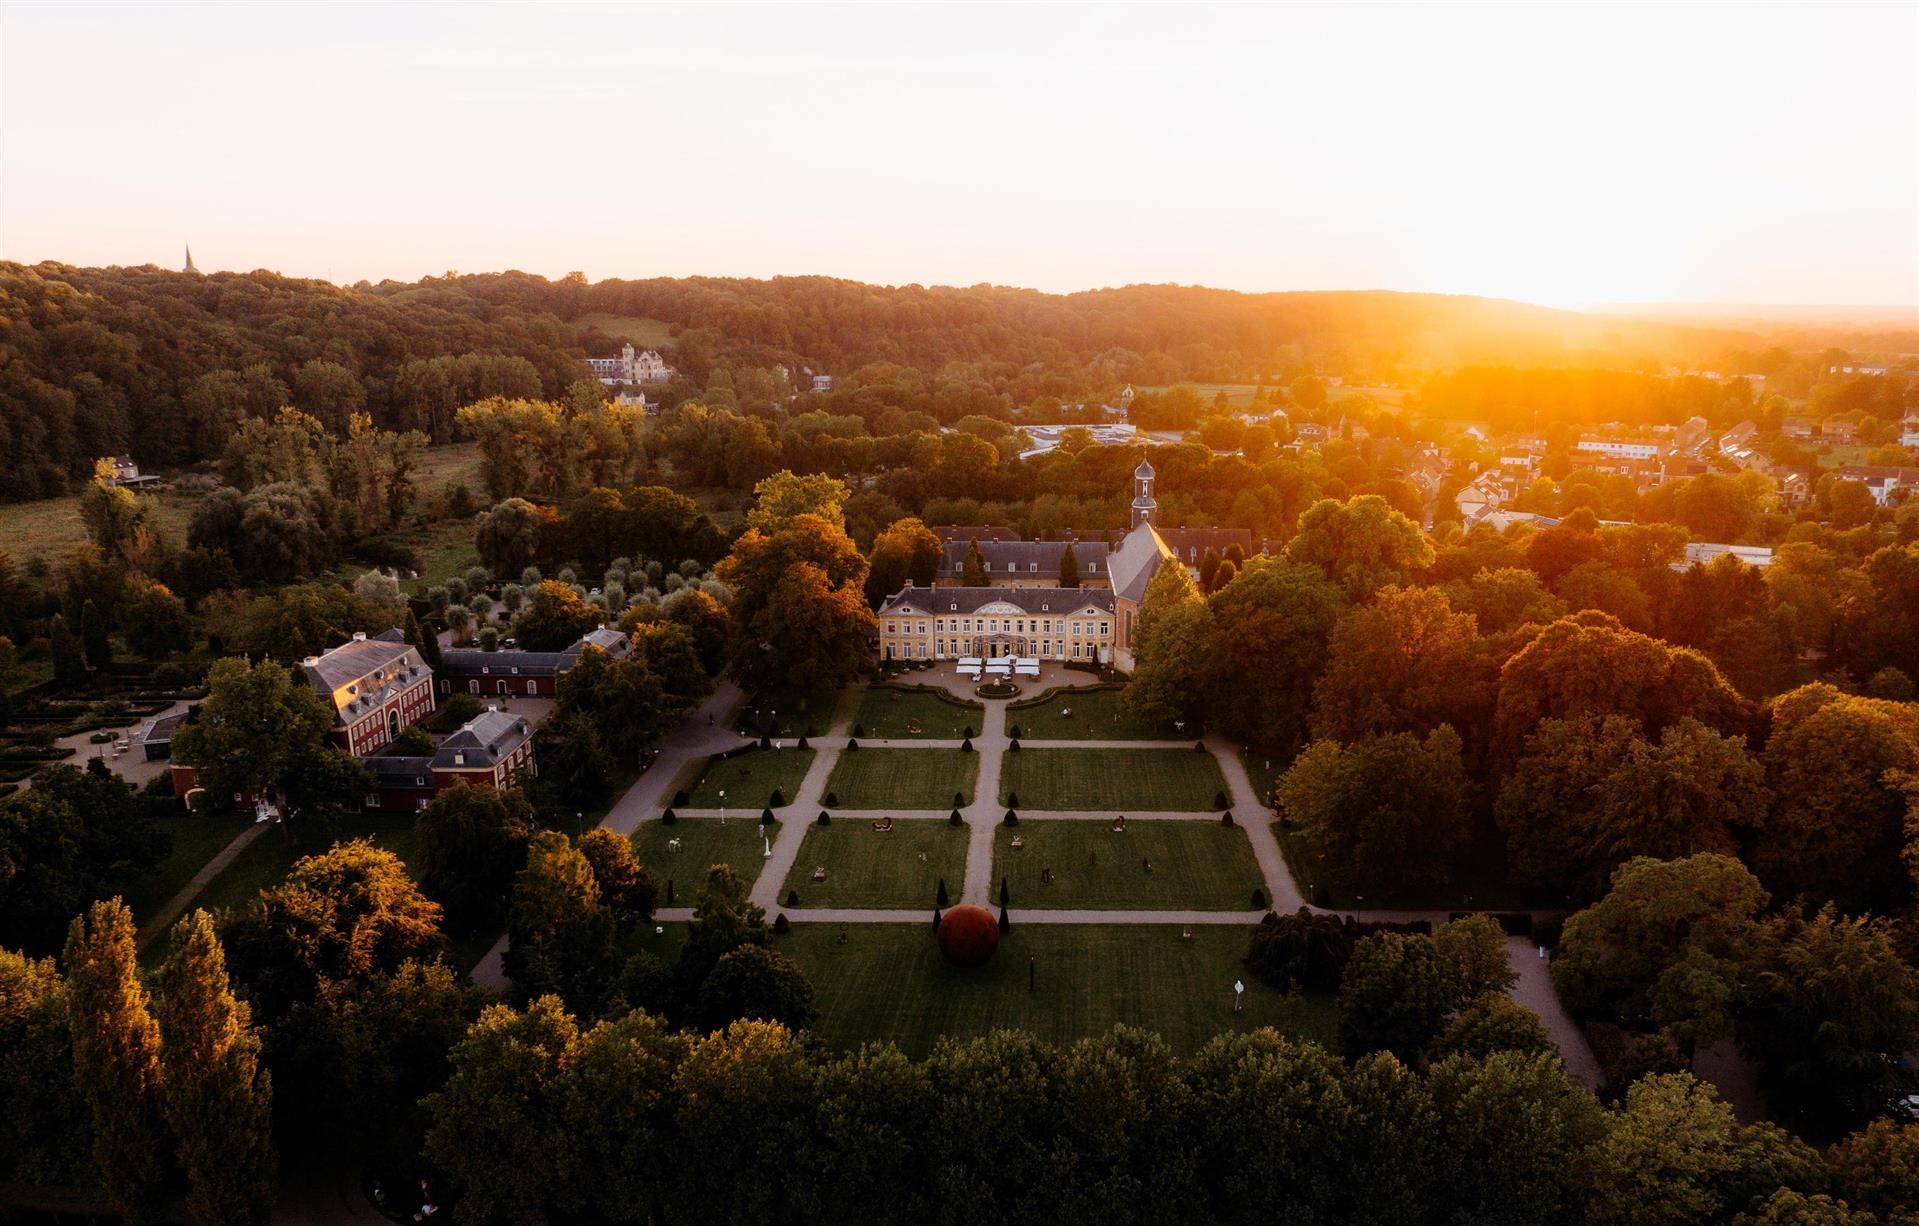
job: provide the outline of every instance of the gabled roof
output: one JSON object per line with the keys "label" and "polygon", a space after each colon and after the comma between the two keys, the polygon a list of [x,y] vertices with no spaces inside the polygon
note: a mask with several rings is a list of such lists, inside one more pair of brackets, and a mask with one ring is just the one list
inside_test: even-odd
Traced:
{"label": "gabled roof", "polygon": [[334,708],[337,720],[346,723],[390,698],[430,672],[414,648],[405,642],[403,633],[395,630],[370,638],[362,636],[303,662],[301,669],[318,694]]}
{"label": "gabled roof", "polygon": [[1176,555],[1149,521],[1140,525],[1129,533],[1109,559],[1110,578],[1116,597],[1137,603],[1143,599],[1145,589],[1163,561],[1177,561]]}
{"label": "gabled roof", "polygon": [[1015,541],[1019,539],[1017,532],[1010,527],[989,525],[985,526],[937,525],[929,528],[943,543],[955,541],[963,542],[975,539],[982,541]]}
{"label": "gabled roof", "polygon": [[443,741],[431,762],[435,769],[466,769],[492,766],[527,740],[531,734],[530,726],[523,717],[494,709],[482,713]]}
{"label": "gabled roof", "polygon": [[885,616],[905,613],[942,614],[973,614],[990,605],[1002,604],[1025,614],[1051,613],[1068,615],[1089,609],[1108,614],[1114,609],[1113,591],[1104,588],[1094,589],[983,587],[924,588],[909,585],[883,602],[878,615]]}
{"label": "gabled roof", "polygon": [[[979,545],[981,556],[993,575],[1007,574],[1054,579],[1058,576],[1061,558],[1068,542],[1014,541],[981,541]],[[1099,565],[1097,570],[1089,570],[1089,565],[1103,564],[1107,558],[1109,548],[1104,542],[1080,541],[1071,543],[1082,576],[1105,573],[1105,566]],[[943,575],[962,575],[970,541],[947,541],[938,572]]]}

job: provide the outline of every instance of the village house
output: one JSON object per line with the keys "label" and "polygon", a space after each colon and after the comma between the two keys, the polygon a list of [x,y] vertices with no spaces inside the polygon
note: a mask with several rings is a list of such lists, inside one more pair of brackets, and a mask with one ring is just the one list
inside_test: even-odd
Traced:
{"label": "village house", "polygon": [[585,648],[592,645],[619,659],[631,653],[631,638],[620,630],[601,626],[559,652],[538,652],[514,650],[443,649],[437,685],[438,693],[443,696],[459,693],[491,697],[554,697],[559,677],[574,665]]}
{"label": "village house", "polygon": [[525,718],[490,708],[447,737],[432,755],[385,755],[367,759],[365,764],[374,778],[376,790],[362,798],[363,809],[387,811],[414,811],[424,808],[437,794],[460,784],[506,789],[522,775],[537,776],[530,724]]}
{"label": "village house", "polygon": [[330,735],[340,748],[357,757],[371,756],[393,740],[402,728],[424,719],[435,710],[432,672],[397,628],[372,637],[357,632],[350,642],[303,661],[301,668],[309,683],[333,711],[334,723]]}
{"label": "village house", "polygon": [[1896,505],[1903,502],[1919,484],[1919,467],[1858,465],[1850,465],[1836,468],[1831,475],[1840,480],[1859,482],[1865,486],[1876,504],[1881,506]]}

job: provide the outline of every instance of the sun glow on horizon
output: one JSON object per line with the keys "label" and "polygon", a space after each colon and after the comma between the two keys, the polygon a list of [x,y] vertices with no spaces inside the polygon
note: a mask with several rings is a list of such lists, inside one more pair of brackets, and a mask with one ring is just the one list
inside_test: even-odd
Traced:
{"label": "sun glow on horizon", "polygon": [[202,268],[268,268],[343,282],[505,268],[606,277],[822,273],[884,283],[1027,285],[1056,291],[1148,281],[1254,290],[1376,288],[1479,294],[1568,307],[1613,302],[1916,304],[1919,286],[1919,6],[1893,5],[1186,7],[546,7],[8,6],[0,19],[0,257],[88,264],[176,264],[189,241]]}

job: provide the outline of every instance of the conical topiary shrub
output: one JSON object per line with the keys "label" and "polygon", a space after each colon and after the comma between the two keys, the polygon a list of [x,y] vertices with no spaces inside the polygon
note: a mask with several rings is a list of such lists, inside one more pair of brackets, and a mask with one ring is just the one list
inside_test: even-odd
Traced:
{"label": "conical topiary shrub", "polygon": [[823,799],[828,806],[837,806],[839,803],[835,792],[828,791]]}
{"label": "conical topiary shrub", "polygon": [[770,808],[764,808],[760,818],[760,824],[765,825],[769,825],[774,824],[775,818]]}
{"label": "conical topiary shrub", "polygon": [[802,735],[797,742],[796,748],[803,750],[810,748],[809,742],[807,736]]}
{"label": "conical topiary shrub", "polygon": [[963,793],[956,791],[953,802],[955,808],[964,807],[967,802]]}
{"label": "conical topiary shrub", "polygon": [[845,748],[849,752],[858,751],[860,747],[857,739],[849,738]]}
{"label": "conical topiary shrub", "polygon": [[852,729],[852,737],[858,737],[865,736],[866,732],[862,723],[856,723]]}
{"label": "conical topiary shrub", "polygon": [[759,748],[764,749],[770,749],[773,747],[770,735],[763,734],[759,742]]}
{"label": "conical topiary shrub", "polygon": [[683,788],[675,791],[672,800],[673,805],[683,807],[689,804],[690,800],[688,794]]}
{"label": "conical topiary shrub", "polygon": [[1214,801],[1214,807],[1218,809],[1225,809],[1230,802],[1227,797],[1225,792],[1222,790],[1217,792]]}
{"label": "conical topiary shrub", "polygon": [[661,820],[663,824],[670,825],[675,824],[678,820],[677,815],[673,808],[669,807],[663,811]]}
{"label": "conical topiary shrub", "polygon": [[1251,898],[1252,906],[1257,909],[1265,908],[1267,904],[1265,892],[1260,888],[1253,888]]}
{"label": "conical topiary shrub", "polygon": [[974,733],[972,727],[969,725],[964,726],[962,734],[963,738],[969,740]]}
{"label": "conical topiary shrub", "polygon": [[1010,919],[1006,906],[1002,904],[1000,910],[998,920],[999,931],[1003,934],[1010,931]]}
{"label": "conical topiary shrub", "polygon": [[[783,935],[789,932],[791,925],[787,916],[782,912],[776,916],[772,929],[775,934]],[[795,902],[788,905],[797,905]]]}
{"label": "conical topiary shrub", "polygon": [[1010,826],[1015,826],[1019,824],[1019,819],[1015,811],[1009,808],[1006,812],[1003,819],[1004,824]]}
{"label": "conical topiary shrub", "polygon": [[949,818],[949,825],[956,827],[963,825],[963,819],[958,809],[951,810]]}
{"label": "conical topiary shrub", "polygon": [[936,901],[936,908],[943,909],[949,905],[949,896],[947,887],[943,877],[938,879]]}
{"label": "conical topiary shrub", "polygon": [[785,903],[786,907],[798,907],[800,904],[800,899],[796,890],[789,889],[786,896]]}
{"label": "conical topiary shrub", "polygon": [[1221,825],[1230,827],[1236,824],[1232,812],[1229,810],[1222,813]]}
{"label": "conical topiary shrub", "polygon": [[965,753],[973,752],[973,747],[970,738],[963,740],[960,748],[960,752]]}
{"label": "conical topiary shrub", "polygon": [[1016,740],[1022,735],[1021,727],[1018,723],[1014,723],[1009,730],[1010,737]]}
{"label": "conical topiary shrub", "polygon": [[831,821],[829,811],[823,810],[819,814],[817,820],[817,824],[822,825],[829,825]]}
{"label": "conical topiary shrub", "polygon": [[768,807],[783,807],[785,803],[782,790],[776,787],[771,791],[768,802]]}
{"label": "conical topiary shrub", "polygon": [[1009,792],[1007,798],[1007,803],[1010,808],[1018,808],[1019,802],[1016,792]]}
{"label": "conical topiary shrub", "polygon": [[1021,749],[1020,741],[1016,738],[1009,742],[1009,752],[1019,752]]}
{"label": "conical topiary shrub", "polygon": [[1196,741],[1194,745],[1194,750],[1198,752],[1207,752],[1203,743],[1204,742]]}

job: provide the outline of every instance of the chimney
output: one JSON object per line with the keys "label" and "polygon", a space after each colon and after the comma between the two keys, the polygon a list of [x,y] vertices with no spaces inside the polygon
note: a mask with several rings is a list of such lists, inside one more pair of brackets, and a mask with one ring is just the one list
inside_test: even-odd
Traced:
{"label": "chimney", "polygon": [[365,632],[354,632],[351,637],[353,642],[364,642],[367,638]]}

